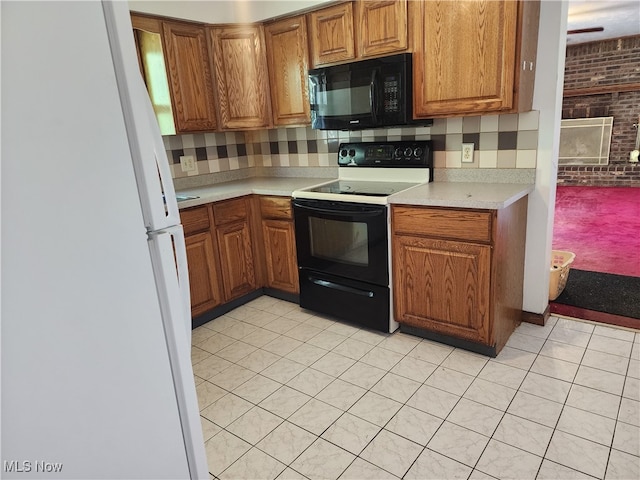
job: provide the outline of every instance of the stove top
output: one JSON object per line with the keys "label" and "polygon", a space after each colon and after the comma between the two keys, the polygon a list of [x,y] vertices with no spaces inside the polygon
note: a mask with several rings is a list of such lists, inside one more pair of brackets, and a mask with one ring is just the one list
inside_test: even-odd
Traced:
{"label": "stove top", "polygon": [[307,191],[325,193],[345,195],[357,195],[385,197],[419,184],[420,183],[397,182],[361,181],[351,180],[337,180],[333,182],[309,188]]}
{"label": "stove top", "polygon": [[433,180],[433,171],[431,145],[431,141],[392,141],[388,142],[370,142],[344,143],[339,146],[338,153],[339,178],[333,181],[293,192],[293,198],[302,198],[362,203],[387,204],[389,196],[417,185]]}

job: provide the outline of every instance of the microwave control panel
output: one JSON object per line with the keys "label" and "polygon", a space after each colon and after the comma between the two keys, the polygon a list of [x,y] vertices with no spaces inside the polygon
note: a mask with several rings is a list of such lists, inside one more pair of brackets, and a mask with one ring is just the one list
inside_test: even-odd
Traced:
{"label": "microwave control panel", "polygon": [[384,76],[383,86],[384,100],[384,113],[395,113],[400,112],[400,81],[397,75]]}

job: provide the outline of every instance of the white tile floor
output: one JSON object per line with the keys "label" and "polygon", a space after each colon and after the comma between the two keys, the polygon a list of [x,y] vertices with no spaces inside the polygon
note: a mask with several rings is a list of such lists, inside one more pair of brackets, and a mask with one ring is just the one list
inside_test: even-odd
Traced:
{"label": "white tile floor", "polygon": [[294,304],[264,296],[194,330],[192,358],[210,473],[219,479],[487,479],[575,479],[579,478],[640,479],[640,332],[552,317],[545,327],[521,324],[496,360],[401,333],[387,335],[358,328],[307,312]]}

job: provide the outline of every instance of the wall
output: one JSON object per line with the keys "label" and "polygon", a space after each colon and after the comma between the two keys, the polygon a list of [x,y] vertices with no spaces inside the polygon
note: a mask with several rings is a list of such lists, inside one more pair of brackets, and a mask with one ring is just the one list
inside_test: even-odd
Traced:
{"label": "wall", "polygon": [[130,10],[138,12],[214,24],[227,23],[233,23],[254,22],[317,6],[326,3],[330,0],[217,0],[213,1],[191,0],[163,0],[159,1],[145,0],[128,0]]}
{"label": "wall", "polygon": [[548,295],[555,201],[556,183],[558,168],[559,137],[564,65],[565,59],[568,2],[542,1],[540,12],[540,25],[544,27],[544,34],[538,37],[537,63],[533,107],[540,112],[537,157],[535,181],[535,190],[529,196],[528,207],[523,305],[523,311],[541,315],[548,307]]}
{"label": "wall", "polygon": [[[193,155],[198,161],[198,175],[237,170],[253,167],[317,167],[336,166],[339,143],[349,141],[432,140],[434,151],[434,168],[442,169],[534,169],[536,165],[536,153],[538,137],[538,112],[534,111],[521,114],[497,115],[444,119],[436,119],[431,127],[411,127],[344,132],[315,130],[305,127],[243,132],[195,134],[163,137],[169,158],[172,162],[174,179],[196,174],[181,172],[179,161],[181,155]],[[461,163],[461,146],[462,142],[475,144],[473,163]]]}
{"label": "wall", "polygon": [[[559,168],[558,183],[568,185],[609,185],[640,186],[640,166],[629,164],[629,153],[635,148],[636,130],[632,125],[638,123],[640,112],[640,90],[572,96],[567,96],[563,99],[562,118],[587,118],[605,116],[614,116],[614,126],[612,135],[609,165],[602,167],[564,166]],[[640,83],[640,35],[623,38],[568,46],[566,52],[564,90],[602,87],[636,83]]]}

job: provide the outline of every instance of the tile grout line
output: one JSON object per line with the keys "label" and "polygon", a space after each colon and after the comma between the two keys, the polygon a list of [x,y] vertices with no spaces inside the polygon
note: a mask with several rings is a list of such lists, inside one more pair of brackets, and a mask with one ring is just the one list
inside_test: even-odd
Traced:
{"label": "tile grout line", "polygon": [[[406,475],[424,452],[424,451],[428,449],[428,444],[442,427],[458,404],[460,402],[464,395],[475,381],[480,378],[480,374],[482,373],[489,363],[488,360],[484,365],[480,371],[473,376],[473,379],[470,384],[466,387],[464,392],[461,395],[453,394],[459,397],[458,398],[455,404],[449,411],[446,417],[442,421],[442,422],[436,430],[427,441],[424,447],[422,447],[421,451],[405,471],[404,475]],[[401,358],[397,361],[389,368],[385,367],[384,369],[384,373],[380,379],[379,379],[364,392],[352,406],[360,400],[366,393],[371,392],[375,394],[379,395],[387,399],[397,402],[398,401],[384,394],[381,394],[372,390],[377,385],[388,375],[391,374],[398,375],[399,377],[414,381],[416,381],[411,378],[405,377],[402,375],[392,372],[393,368],[395,368],[401,361],[410,356],[410,354],[421,342],[415,344],[410,350],[405,353],[403,353]],[[451,355],[451,354],[459,349],[454,348],[437,364],[435,369],[421,382],[419,382],[420,386],[416,390],[408,399],[397,403],[401,403],[401,407],[397,410],[399,411],[406,406],[412,408],[414,408],[407,404],[408,400],[412,398],[418,390],[423,386],[427,386],[449,393],[451,393],[446,390],[444,390],[437,386],[431,385],[427,385],[426,383],[428,380],[436,372],[441,368],[448,368],[456,372],[468,375],[466,372],[463,372],[455,368],[450,367],[446,367],[442,365]],[[596,334],[594,329],[589,335],[589,340],[587,344],[584,348],[578,364],[578,368],[573,376],[572,381],[568,382],[571,386],[569,391],[562,404],[562,409],[554,426],[551,439],[553,438],[553,434],[557,431],[558,424],[567,404],[568,397],[570,393],[573,386],[579,384],[574,383],[578,373],[581,366],[588,366],[581,363],[583,362],[590,343],[592,338]],[[530,373],[536,373],[531,370],[537,359],[541,356],[547,358],[555,359],[555,357],[548,357],[540,353],[545,344],[550,341],[549,337],[553,331],[556,327],[557,321],[556,322],[551,330],[547,335],[544,340],[543,346],[541,347],[535,355],[534,361],[531,364],[526,370],[522,369],[522,370],[527,372],[520,382],[518,386],[515,390],[516,394],[521,391],[520,389],[526,378]],[[475,470],[480,459],[486,450],[491,440],[496,440],[494,441],[501,442],[494,438],[495,433],[500,424],[506,416],[507,412],[509,408],[513,402],[515,395],[511,399],[508,406],[503,410],[501,417],[493,431],[489,437],[489,441],[488,441],[480,455],[472,468],[472,472]],[[364,461],[369,462],[359,455],[368,448],[368,447],[389,424],[394,417],[398,413],[396,412],[384,425],[380,427],[380,430],[376,434],[367,444],[367,445],[362,448],[359,454],[355,455],[354,454],[354,458],[342,473],[352,465],[355,460],[359,458]],[[316,443],[318,439],[322,438],[327,442],[348,453],[352,455],[352,453],[342,447],[339,446],[329,440],[325,439],[322,436],[333,424],[345,415],[345,413],[348,413],[348,409],[341,412],[339,417],[335,420],[326,428],[323,431],[320,435],[316,435],[315,433],[311,432],[316,438],[312,444],[312,445]],[[300,373],[304,372],[305,370],[310,369],[317,372],[326,373],[319,370],[315,369],[312,365],[323,358],[329,353],[333,351],[339,345],[343,343],[348,339],[353,337],[358,331],[354,331],[341,342],[330,350],[328,350],[319,358],[309,365],[303,364],[304,368]],[[616,420],[616,428],[619,421],[618,419],[620,412],[621,404],[624,393],[624,387],[628,380],[628,376],[631,366],[631,361],[630,363],[632,353],[630,353],[628,360],[625,376],[625,379],[623,385],[623,392],[618,396],[619,398],[617,410]],[[332,379],[331,382],[320,390],[320,392],[318,392],[313,396],[309,397],[315,399],[321,402],[323,401],[315,398],[330,385],[334,383],[335,381],[339,379],[353,385],[352,383],[342,379],[339,377],[344,374],[348,369],[337,376],[331,375]],[[385,340],[380,340],[377,344],[373,345],[367,342],[363,342],[371,346],[367,353],[363,355],[358,359],[354,360],[354,365],[361,361],[362,358],[369,352],[378,347],[384,350],[389,350],[379,344]],[[248,382],[252,379],[256,376],[261,374],[260,372],[256,372],[252,370],[246,369],[254,373],[250,380],[248,379],[240,385],[236,386],[234,390],[238,388]],[[613,448],[613,441],[615,437],[615,432],[613,438],[612,436],[611,445],[607,448],[609,448],[609,456],[607,461],[607,465],[608,465],[611,452]],[[544,455],[542,457],[542,461],[546,460],[546,455],[550,446],[552,440],[550,440],[546,447]],[[301,341],[293,337],[289,337],[286,333],[288,332],[280,333],[276,332],[274,333],[278,333],[279,337],[278,338],[282,337],[293,338],[294,340]],[[240,359],[235,362],[231,362],[232,365],[238,365],[239,367],[246,368],[236,362],[240,361],[250,354],[247,354]],[[240,438],[241,440],[246,442],[247,441],[229,431],[225,428],[221,428],[237,438]],[[408,441],[415,442],[409,438],[408,438],[403,435],[395,433],[396,435]],[[511,445],[511,447],[519,449],[530,454],[535,455],[533,453],[515,446]],[[239,342],[242,342],[242,338],[238,339],[231,337],[234,341],[233,345]],[[565,381],[554,377],[548,377],[543,374],[538,374],[554,380]],[[257,328],[262,328],[255,325],[250,324],[241,320],[237,320],[240,322],[251,325]],[[308,319],[304,321],[295,321],[300,325],[305,324]],[[611,337],[600,335],[605,338],[611,338],[615,340],[621,340],[615,337]],[[365,365],[376,368],[381,368],[374,365],[372,365],[362,362]],[[287,386],[287,384],[285,383],[276,382],[280,384],[279,390],[283,386]],[[219,332],[214,330],[214,334],[212,335],[219,334],[224,335],[223,331]],[[450,459],[462,465],[466,465],[465,464],[455,459]],[[260,406],[250,401],[247,402],[252,404],[251,410],[254,406]],[[289,421],[285,418],[280,417],[282,420],[279,425],[280,425],[285,421]],[[305,404],[299,407],[296,411],[300,410],[302,408],[307,404],[309,399]],[[296,389],[293,387],[288,387],[307,395],[306,393]],[[257,446],[248,442],[251,446],[251,448],[258,448]],[[330,326],[328,326],[324,328],[323,327],[322,331],[327,331]],[[208,358],[216,354],[203,350],[210,354]],[[310,446],[298,455],[296,459],[306,451]],[[461,426],[453,422],[450,422],[462,428],[466,428],[468,427]],[[233,393],[232,391],[229,391],[223,388],[223,390],[228,393],[224,394]],[[286,355],[284,356],[277,354],[281,359],[283,358],[287,358]],[[285,315],[281,314],[278,318],[286,318]],[[539,474],[543,461],[538,468],[538,474]],[[291,463],[284,468],[292,468]],[[255,351],[263,349],[260,347],[256,347]],[[300,346],[307,343],[307,341],[303,341]],[[393,349],[389,351],[400,354],[400,352],[395,352]],[[610,372],[603,370],[597,369],[609,373],[613,373],[615,372]],[[576,346],[568,343],[565,345]],[[204,379],[202,380],[208,382],[209,379]],[[391,335],[384,338],[387,339],[391,337]],[[214,382],[209,382],[218,387],[220,387],[213,383]],[[589,412],[588,410],[584,410],[587,412],[596,414],[593,412]],[[228,365],[223,371],[230,367]],[[369,421],[365,419],[361,419],[367,422]],[[387,432],[396,433],[389,430]],[[511,366],[503,363],[502,365]],[[525,332],[521,335],[527,335]],[[222,357],[218,357],[225,360],[227,360]],[[293,412],[288,418],[296,412]],[[519,348],[515,348],[516,350],[520,350]],[[596,389],[598,392],[602,390]],[[267,435],[273,431],[272,429]],[[547,461],[553,462],[551,459]],[[268,352],[268,349],[263,351]],[[633,348],[633,341],[632,343],[632,350]],[[492,384],[494,382],[488,381]],[[536,397],[538,395],[532,394]],[[579,436],[578,436],[578,438],[584,438]],[[236,463],[233,461],[232,465]],[[231,465],[228,467],[226,468],[231,468]],[[606,352],[599,352],[602,353],[608,353]],[[537,338],[533,336],[529,337]],[[558,342],[564,344],[564,342]],[[273,351],[268,353],[274,353]],[[207,409],[207,406],[203,407]],[[358,417],[356,414],[356,417],[360,418],[362,417]],[[626,423],[625,421],[620,423]],[[243,455],[238,458],[242,458]],[[566,468],[572,468],[571,466]],[[222,349],[227,348],[226,346]],[[288,352],[287,355],[290,353],[292,352]],[[517,367],[511,367],[514,368],[519,368]],[[592,388],[590,387],[584,387],[587,388]],[[525,420],[532,421],[527,419],[525,419]],[[606,467],[605,468],[605,474],[606,472]],[[521,351],[526,351],[525,349]],[[415,356],[411,358],[416,358]],[[204,359],[200,361],[207,360]],[[590,368],[595,368],[594,366]],[[264,378],[269,378],[268,376]],[[511,388],[510,386],[506,388]],[[243,399],[243,397],[238,397]],[[239,418],[243,417],[241,415]],[[523,418],[522,416],[518,418]],[[589,439],[584,439],[589,441]],[[445,457],[450,458],[445,455]],[[203,342],[207,340],[205,339]],[[593,350],[597,352],[597,350]],[[509,445],[508,443],[505,445]],[[202,342],[198,343],[201,344]],[[258,449],[261,451],[263,450]],[[295,361],[296,360],[290,360]],[[297,327],[292,327],[295,328]],[[288,330],[289,331],[292,329]],[[358,330],[361,331],[363,330]],[[580,330],[575,330],[578,331]],[[312,338],[308,339],[309,340]],[[513,348],[515,347],[510,347]],[[345,357],[348,358],[350,357]],[[426,362],[429,363],[431,362]],[[568,362],[571,363],[573,362]],[[217,372],[220,373],[222,372]],[[545,397],[540,397],[543,398]],[[211,402],[214,403],[216,402]],[[327,402],[322,402],[325,403]],[[262,408],[264,407],[259,407]],[[423,412],[426,413],[428,412]],[[517,416],[519,415],[514,415]],[[202,417],[205,418],[207,417]],[[607,418],[609,417],[604,417]],[[538,422],[533,422],[536,423]],[[378,426],[380,425],[375,425]],[[594,442],[597,443],[599,442]],[[271,457],[274,458],[276,457]],[[579,471],[581,470],[576,470]]]}

